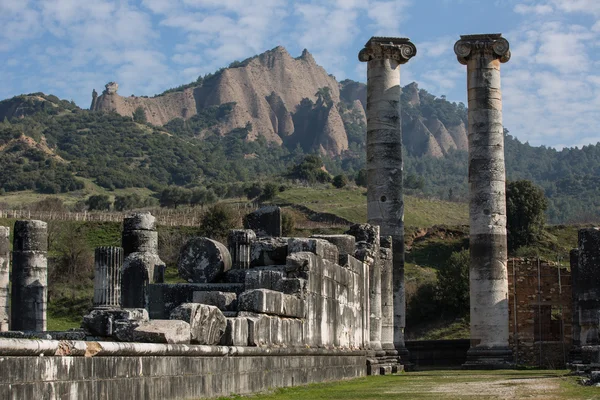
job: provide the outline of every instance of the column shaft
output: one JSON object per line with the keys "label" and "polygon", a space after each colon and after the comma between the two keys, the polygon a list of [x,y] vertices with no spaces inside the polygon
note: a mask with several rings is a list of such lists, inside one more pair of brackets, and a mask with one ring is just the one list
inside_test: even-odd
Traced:
{"label": "column shaft", "polygon": [[499,35],[463,35],[454,48],[460,62],[467,65],[468,113],[469,178],[470,254],[471,258],[470,273],[471,348],[466,366],[483,367],[502,367],[510,357],[511,352],[508,346],[509,332],[506,220],[504,144],[500,79],[500,63],[507,61],[510,55],[508,42]]}
{"label": "column shaft", "polygon": [[400,97],[401,93],[400,78],[400,65],[405,63],[416,54],[416,47],[406,38],[386,38],[372,37],[359,54],[359,60],[368,62],[367,73],[367,175],[368,182],[367,197],[367,215],[369,224],[380,226],[382,235],[392,237],[393,245],[393,269],[390,276],[393,289],[394,344],[401,354],[407,354],[404,342],[405,312],[404,259],[404,219],[402,143]]}
{"label": "column shaft", "polygon": [[95,249],[95,264],[94,287],[94,296],[93,301],[94,307],[119,307],[121,295],[121,270],[123,263],[123,249],[119,247],[99,247]]}
{"label": "column shaft", "polygon": [[14,231],[13,254],[13,272],[11,302],[11,330],[46,331],[47,281],[47,225],[44,221],[26,220],[24,221],[16,221]]}

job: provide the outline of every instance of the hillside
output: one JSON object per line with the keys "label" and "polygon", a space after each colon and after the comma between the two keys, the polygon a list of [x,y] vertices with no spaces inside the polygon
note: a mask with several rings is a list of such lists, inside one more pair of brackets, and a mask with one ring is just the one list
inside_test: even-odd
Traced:
{"label": "hillside", "polygon": [[[356,180],[365,166],[366,84],[347,80],[338,82],[316,63],[308,51],[294,59],[281,46],[269,51],[153,97],[120,97],[117,83],[108,84],[104,93],[94,97],[91,111],[81,109],[71,102],[41,93],[17,96],[0,102],[0,187],[0,193],[31,191],[44,194],[75,193],[84,197],[90,194],[84,187],[91,184],[112,194],[114,190],[136,189],[159,193],[168,186],[211,189],[221,198],[238,195],[255,182],[285,181],[288,171],[308,154],[319,153],[330,176],[342,174]],[[405,187],[408,194],[458,202],[467,201],[466,107],[433,95],[412,83],[404,87],[401,99],[403,124]],[[551,223],[600,221],[600,144],[558,151],[544,146],[534,147],[519,141],[507,131],[505,135],[507,179],[528,179],[543,187],[549,202],[548,216]],[[10,204],[23,204],[20,198]]]}

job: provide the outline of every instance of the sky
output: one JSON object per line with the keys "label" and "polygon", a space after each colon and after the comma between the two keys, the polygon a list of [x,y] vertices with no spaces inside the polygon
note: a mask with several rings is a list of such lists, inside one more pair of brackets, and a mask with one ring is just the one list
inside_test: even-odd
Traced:
{"label": "sky", "polygon": [[457,62],[452,47],[461,34],[500,33],[510,42],[512,59],[501,67],[505,127],[522,142],[559,148],[595,144],[600,141],[600,54],[600,0],[205,0],[0,0],[0,100],[24,93],[42,92],[75,101],[81,108],[89,108],[93,88],[100,93],[108,81],[117,81],[120,95],[154,95],[169,88],[194,81],[199,76],[281,45],[293,56],[299,56],[305,47],[312,53],[316,61],[339,80],[346,78],[366,82],[366,64],[358,62],[357,55],[370,36],[408,36],[417,47],[417,55],[402,67],[401,80],[403,85],[416,81],[420,87],[437,96],[445,95],[448,100],[466,103],[466,68]]}

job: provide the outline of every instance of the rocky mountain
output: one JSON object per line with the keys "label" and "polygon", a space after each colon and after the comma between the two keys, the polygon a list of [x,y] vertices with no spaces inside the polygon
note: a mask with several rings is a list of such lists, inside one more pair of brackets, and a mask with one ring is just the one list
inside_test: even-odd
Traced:
{"label": "rocky mountain", "polygon": [[[200,79],[196,82],[151,98],[134,96],[124,97],[118,94],[118,83],[110,82],[99,97],[94,90],[91,111],[114,111],[124,116],[132,116],[136,110],[141,108],[150,124],[162,126],[177,119],[188,120],[208,108],[228,104],[234,105],[226,116],[209,129],[224,136],[237,128],[251,127],[246,140],[255,140],[260,134],[270,142],[285,145],[290,148],[300,145],[305,152],[318,152],[325,155],[338,156],[348,149],[353,139],[348,131],[348,124],[359,125],[363,130],[366,126],[366,84],[347,80],[339,82],[322,67],[318,65],[308,51],[304,50],[300,57],[294,58],[281,46],[241,62],[236,62],[212,75]],[[443,156],[453,149],[466,150],[466,130],[464,120],[460,119],[444,123],[437,115],[424,112],[420,108],[427,108],[436,98],[419,89],[416,82],[404,87],[403,104],[403,114],[404,142],[409,152],[416,155]],[[428,96],[428,102],[421,101],[423,95]],[[197,132],[198,136],[203,137],[207,132]]]}

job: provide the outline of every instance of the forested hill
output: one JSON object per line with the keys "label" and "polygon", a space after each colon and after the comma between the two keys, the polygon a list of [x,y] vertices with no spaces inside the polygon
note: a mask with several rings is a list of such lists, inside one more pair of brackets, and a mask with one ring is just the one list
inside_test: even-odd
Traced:
{"label": "forested hill", "polygon": [[[160,127],[147,123],[143,112],[127,117],[112,113],[90,112],[54,96],[37,93],[0,101],[0,193],[24,190],[31,190],[48,194],[82,190],[84,180],[90,180],[107,189],[134,187],[145,187],[157,192],[170,185],[177,186],[211,188],[221,197],[226,196],[232,187],[258,181],[272,181],[271,176],[281,179],[311,151],[299,142],[271,143],[249,123],[244,128],[235,128],[225,134],[211,129],[230,114],[236,105],[229,103],[207,107],[187,120],[176,119]],[[506,133],[506,162],[509,179],[529,179],[543,187],[550,203],[548,214],[552,223],[600,221],[600,144],[558,151],[551,148],[533,147]],[[430,126],[423,137],[434,137],[432,130],[438,132],[438,137],[453,137],[447,126],[460,126],[466,117],[466,108],[461,104],[451,103],[419,89],[413,84],[406,88],[402,97],[405,145],[405,185],[409,193],[465,202],[467,190],[467,155],[453,138],[454,145],[443,149],[441,154],[431,154],[423,149],[435,147],[433,139],[425,146],[419,146],[411,129]],[[350,146],[339,156],[321,155],[330,175],[344,173],[352,179],[357,177],[365,162],[365,123],[356,107],[350,108],[348,102],[341,100],[339,106]],[[321,101],[307,103],[295,111],[296,122],[310,127],[312,112],[301,112],[328,107],[326,93],[321,93]],[[349,94],[342,91],[341,98],[360,100],[364,85],[346,80],[342,85]],[[436,138],[435,143],[445,143]]]}

